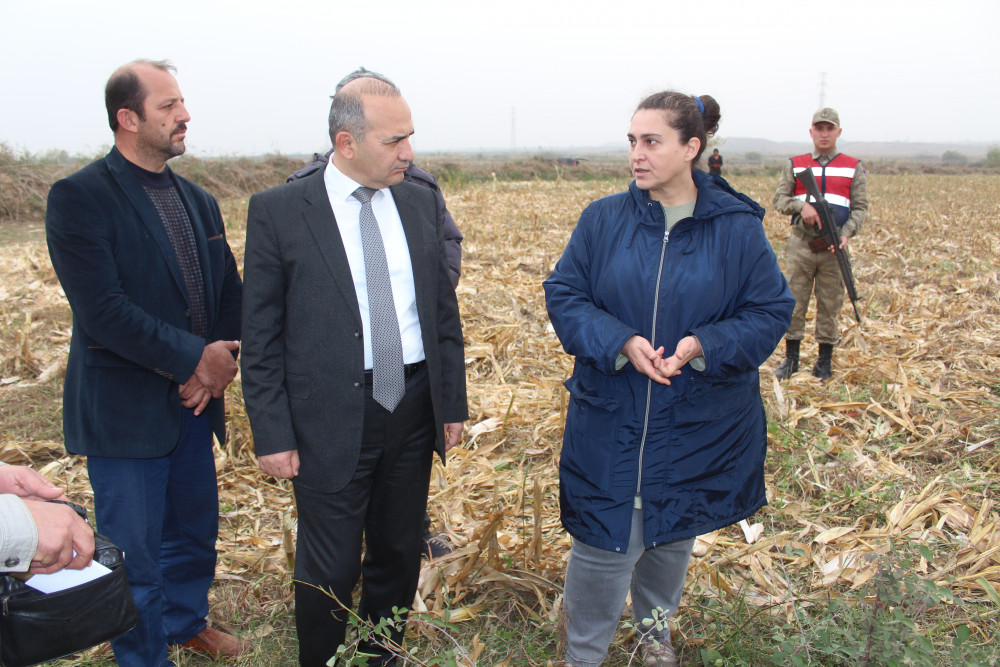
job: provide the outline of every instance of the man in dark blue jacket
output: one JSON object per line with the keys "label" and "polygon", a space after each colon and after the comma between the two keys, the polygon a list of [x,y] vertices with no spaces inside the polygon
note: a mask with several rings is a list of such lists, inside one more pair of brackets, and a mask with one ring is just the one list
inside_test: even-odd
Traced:
{"label": "man in dark blue jacket", "polygon": [[174,174],[165,163],[184,152],[188,113],[170,65],[164,61],[137,60],[120,68],[109,79],[105,93],[109,122],[116,140],[111,153],[51,187],[45,228],[52,262],[73,311],[73,330],[65,381],[63,417],[66,449],[72,454],[87,456],[98,528],[125,551],[130,585],[141,617],[136,628],[112,643],[118,664],[129,667],[160,667],[174,664],[166,658],[169,644],[181,644],[215,655],[236,656],[247,648],[237,638],[207,627],[208,591],[215,574],[218,504],[212,437],[225,441],[223,392],[235,375],[241,313],[242,285],[217,203],[202,188]]}

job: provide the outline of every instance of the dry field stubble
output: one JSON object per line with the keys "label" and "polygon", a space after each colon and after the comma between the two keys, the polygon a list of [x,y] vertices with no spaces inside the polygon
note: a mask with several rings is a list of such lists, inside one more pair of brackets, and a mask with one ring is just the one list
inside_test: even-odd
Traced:
{"label": "dry field stubble", "polygon": [[[749,606],[784,619],[813,602],[863,587],[875,575],[876,555],[888,556],[907,541],[929,546],[934,558],[917,560],[918,575],[947,585],[960,601],[947,611],[945,622],[970,623],[975,641],[986,644],[997,635],[1000,580],[1000,533],[994,501],[1000,432],[997,340],[1000,240],[1000,179],[994,176],[870,176],[872,216],[853,249],[865,324],[855,327],[847,305],[840,319],[845,329],[832,380],[822,386],[805,370],[781,385],[771,375],[781,351],[763,368],[761,384],[770,417],[769,506],[746,524],[704,537],[689,572],[688,595],[676,619],[678,642],[688,660],[739,632],[722,618],[714,635],[697,610],[700,600],[743,598]],[[459,641],[479,664],[541,665],[554,648],[554,622],[559,613],[561,577],[570,542],[559,526],[557,462],[566,395],[561,386],[572,366],[548,326],[541,284],[560,254],[585,203],[623,188],[624,182],[533,182],[470,185],[445,194],[465,237],[464,275],[458,291],[465,324],[471,418],[465,441],[432,476],[431,511],[457,548],[454,554],[424,569],[415,608],[457,624]],[[89,503],[85,464],[61,451],[57,405],[71,320],[37,227],[20,223],[0,226],[0,444],[5,462],[31,463],[69,488],[71,496]],[[247,630],[260,639],[261,649],[246,665],[291,665],[287,587],[295,513],[288,486],[256,473],[239,385],[230,391],[232,428],[217,456],[223,514],[214,621]],[[223,204],[234,251],[241,260],[247,201],[230,199]],[[769,208],[774,180],[740,175],[733,184]],[[449,648],[448,640],[425,627],[416,640],[424,657]],[[764,224],[780,258],[787,222],[769,213]],[[802,350],[808,368],[816,351],[810,333]]]}

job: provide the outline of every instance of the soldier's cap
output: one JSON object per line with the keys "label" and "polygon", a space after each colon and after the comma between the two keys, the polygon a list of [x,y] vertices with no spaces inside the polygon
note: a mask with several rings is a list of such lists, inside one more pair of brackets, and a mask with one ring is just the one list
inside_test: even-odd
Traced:
{"label": "soldier's cap", "polygon": [[815,112],[812,118],[812,125],[821,122],[825,122],[830,123],[837,127],[840,127],[839,116],[838,112],[834,109],[826,107],[828,108],[823,108]]}

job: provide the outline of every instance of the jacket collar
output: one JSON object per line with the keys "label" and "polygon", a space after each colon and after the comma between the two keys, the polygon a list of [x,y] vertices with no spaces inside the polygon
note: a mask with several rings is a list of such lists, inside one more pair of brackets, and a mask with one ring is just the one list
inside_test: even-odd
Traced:
{"label": "jacket collar", "polygon": [[[710,175],[700,169],[693,169],[692,176],[698,191],[697,199],[693,219],[698,220],[706,220],[724,214],[738,212],[746,212],[763,219],[765,211],[762,207],[745,195],[735,190],[720,175]],[[646,211],[657,208],[650,205],[659,203],[650,198],[648,190],[639,189],[634,180],[629,184],[629,190],[632,200],[640,210]],[[660,222],[663,216],[654,214],[654,220],[650,220],[647,214],[642,216],[641,221]]]}
{"label": "jacket collar", "polygon": [[[691,224],[697,224],[722,215],[741,212],[753,215],[762,220],[766,210],[747,196],[734,190],[721,176],[708,174],[700,169],[693,169],[692,176],[698,191],[692,222],[682,221],[673,229],[679,231]],[[634,180],[629,184],[629,195],[636,209],[635,213],[637,220],[626,243],[630,245],[638,228],[643,225],[647,225],[660,228],[665,224],[662,209],[658,202],[651,199],[647,190],[639,189]]]}
{"label": "jacket collar", "polygon": [[814,150],[810,154],[813,159],[818,162],[821,157],[825,157],[825,161],[828,163],[834,160],[838,156],[840,155],[840,152],[835,150],[831,153],[827,154],[822,154]]}

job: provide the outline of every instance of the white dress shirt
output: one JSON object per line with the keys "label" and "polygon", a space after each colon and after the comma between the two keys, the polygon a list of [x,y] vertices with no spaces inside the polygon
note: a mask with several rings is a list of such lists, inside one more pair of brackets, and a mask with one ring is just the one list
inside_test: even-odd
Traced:
{"label": "white dress shirt", "polygon": [[[386,188],[377,191],[373,196],[371,202],[385,249],[394,303],[400,330],[404,363],[409,364],[424,360],[425,356],[417,308],[411,261],[403,226],[390,190]],[[335,166],[331,155],[324,176],[327,193],[347,255],[359,305],[363,328],[365,368],[369,370],[373,368],[369,303],[360,225],[361,202],[351,195],[361,185],[345,175]]]}

